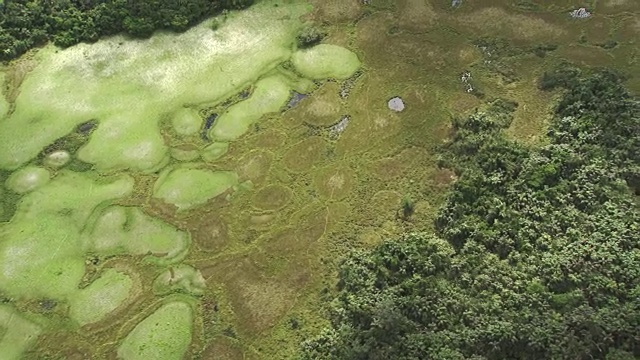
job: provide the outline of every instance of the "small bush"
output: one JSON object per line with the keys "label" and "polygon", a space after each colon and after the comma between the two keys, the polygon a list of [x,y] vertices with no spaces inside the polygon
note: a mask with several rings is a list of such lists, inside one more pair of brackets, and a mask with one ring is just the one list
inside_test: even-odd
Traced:
{"label": "small bush", "polygon": [[308,27],[303,30],[297,37],[297,44],[299,48],[308,48],[316,45],[321,42],[324,37],[326,37],[326,33],[322,30],[316,27]]}
{"label": "small bush", "polygon": [[573,84],[576,80],[580,74],[580,71],[574,68],[565,65],[551,72],[545,72],[539,80],[538,83],[538,88],[545,91],[554,89],[558,87],[566,88]]}
{"label": "small bush", "polygon": [[401,203],[401,216],[403,220],[407,220],[412,216],[415,211],[415,202],[407,195],[405,195],[402,200]]}

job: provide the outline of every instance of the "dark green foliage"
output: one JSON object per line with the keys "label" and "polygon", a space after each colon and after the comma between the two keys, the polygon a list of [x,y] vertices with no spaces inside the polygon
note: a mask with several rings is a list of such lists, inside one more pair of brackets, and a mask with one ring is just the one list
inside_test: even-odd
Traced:
{"label": "dark green foliage", "polygon": [[360,251],[351,255],[341,266],[338,297],[333,301],[331,315],[332,327],[303,345],[302,359],[631,359],[640,357],[640,210],[625,178],[639,166],[640,109],[638,101],[631,98],[613,73],[602,72],[586,78],[566,77],[559,83],[567,88],[549,132],[550,144],[538,149],[526,148],[502,135],[502,130],[510,124],[510,113],[517,104],[495,101],[487,111],[453,122],[456,133],[452,142],[442,149],[443,162],[454,168],[459,176],[436,221],[437,235],[411,234],[398,241],[389,241],[372,251]]}
{"label": "dark green foliage", "polygon": [[556,50],[558,46],[554,44],[541,44],[536,46],[532,48],[532,50],[535,55],[539,57],[545,57],[547,52],[554,51]]}
{"label": "dark green foliage", "polygon": [[318,44],[326,35],[326,33],[320,29],[316,27],[306,27],[297,37],[297,44],[299,48],[306,48],[311,47]]}
{"label": "dark green foliage", "polygon": [[570,87],[576,80],[580,74],[579,70],[567,65],[564,65],[553,71],[549,72],[545,72],[538,82],[538,88],[542,90],[552,90],[558,87]]}
{"label": "dark green foliage", "polygon": [[604,49],[609,50],[615,48],[618,44],[618,42],[613,40],[608,40],[608,41],[598,44],[596,44]]}
{"label": "dark green foliage", "polygon": [[637,181],[640,177],[640,112],[640,102],[632,97],[619,81],[619,76],[611,72],[606,71],[582,80],[576,81],[568,88],[565,96],[558,106],[557,111],[558,118],[549,129],[549,136],[553,144],[564,144],[585,157],[610,163],[610,171],[616,172],[611,176],[623,178],[638,191]]}
{"label": "dark green foliage", "polygon": [[415,211],[415,202],[408,196],[404,196],[401,202],[401,215],[400,215],[403,220],[407,220],[412,216]]}
{"label": "dark green foliage", "polygon": [[58,46],[66,47],[81,42],[92,42],[103,36],[124,32],[135,37],[148,37],[156,30],[163,29],[182,31],[206,17],[227,9],[247,7],[252,4],[253,0],[148,0],[142,1],[116,0],[7,0],[0,7],[0,60],[7,60],[18,56],[33,47],[52,40]]}

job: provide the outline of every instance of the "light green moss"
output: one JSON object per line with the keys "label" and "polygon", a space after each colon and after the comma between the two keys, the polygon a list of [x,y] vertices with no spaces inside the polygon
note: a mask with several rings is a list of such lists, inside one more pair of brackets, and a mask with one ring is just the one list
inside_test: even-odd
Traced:
{"label": "light green moss", "polygon": [[69,316],[80,325],[84,325],[97,322],[120,306],[129,296],[132,285],[132,279],[124,273],[111,269],[107,269],[101,276],[87,287],[77,292],[70,300],[70,309]]}
{"label": "light green moss", "polygon": [[138,208],[117,206],[113,206],[108,208],[99,216],[89,234],[86,235],[87,242],[85,246],[86,250],[104,255],[119,255],[126,254],[139,255],[150,254],[148,260],[162,264],[174,263],[183,259],[187,252],[190,241],[188,234],[177,229],[161,221],[148,216]]}
{"label": "light green moss", "polygon": [[211,162],[216,160],[228,152],[229,144],[225,142],[215,142],[204,149],[201,156],[203,160],[207,162]]}
{"label": "light green moss", "polygon": [[69,294],[74,292],[81,280],[85,270],[83,255],[80,245],[81,243],[77,228],[64,216],[49,215],[38,217],[37,223],[23,221],[9,224],[4,230],[2,235],[5,240],[0,246],[0,262],[2,266],[0,273],[0,289],[9,295],[17,297],[45,297],[57,299],[64,299]]}
{"label": "light green moss", "polygon": [[128,195],[133,189],[133,179],[126,175],[119,176],[110,181],[101,180],[92,174],[63,171],[58,174],[56,178],[44,186],[23,197],[19,205],[15,220],[11,224],[16,224],[22,222],[31,222],[34,218],[52,215],[64,216],[78,229],[83,228],[91,214],[97,206],[106,201],[116,199]]}
{"label": "light green moss", "polygon": [[250,126],[264,115],[270,113],[280,110],[284,105],[290,96],[290,88],[286,80],[281,76],[271,76],[257,82],[255,89],[251,97],[230,107],[228,111],[221,115],[209,133],[210,138],[222,141],[227,141],[234,140],[246,133]]}
{"label": "light green moss", "polygon": [[5,330],[0,332],[0,358],[4,360],[19,360],[26,349],[35,341],[42,331],[41,327],[21,316],[10,307],[5,305],[0,305],[0,330]]}
{"label": "light green moss", "polygon": [[202,119],[197,112],[192,109],[187,108],[183,108],[175,112],[171,119],[171,120],[174,131],[179,135],[184,136],[188,136],[196,134],[200,129],[202,125]]}
{"label": "light green moss", "polygon": [[44,160],[45,165],[55,168],[61,167],[67,164],[71,160],[71,156],[69,152],[64,150],[59,150],[49,154],[48,154]]}
{"label": "light green moss", "polygon": [[183,149],[172,148],[171,151],[171,156],[175,159],[179,161],[193,161],[199,158],[200,156],[199,152],[196,150],[181,150]]}
{"label": "light green moss", "polygon": [[19,193],[25,193],[33,190],[49,182],[50,178],[50,174],[48,170],[41,168],[32,166],[28,166],[13,173],[7,180],[5,185],[14,192]]}
{"label": "light green moss", "polygon": [[305,77],[313,79],[322,79],[327,78],[346,79],[353,75],[361,65],[357,55],[349,50],[339,46],[327,44],[321,44],[312,48],[298,51],[292,56],[292,61],[297,70]]}
{"label": "light green moss", "polygon": [[221,194],[238,182],[238,177],[236,173],[225,171],[220,171],[214,172],[203,169],[178,168],[170,171],[159,179],[154,186],[153,196],[161,199],[170,204],[174,205],[180,210],[185,210],[204,203],[210,199]]}
{"label": "light green moss", "polygon": [[190,305],[184,302],[173,302],[163,306],[136,326],[126,337],[118,350],[118,357],[127,360],[147,360],[151,359],[174,360],[182,360],[191,341],[191,337],[193,317],[193,312]]}
{"label": "light green moss", "polygon": [[101,171],[127,168],[150,171],[160,168],[168,158],[166,146],[159,132],[158,121],[185,105],[206,106],[218,103],[245,88],[289,58],[292,53],[291,45],[302,24],[300,17],[310,9],[304,1],[287,2],[286,6],[273,6],[279,1],[262,1],[249,9],[229,14],[223,25],[214,32],[204,23],[181,34],[169,33],[158,33],[148,40],[131,41],[121,36],[110,37],[93,44],[79,44],[61,51],[50,45],[37,53],[38,66],[25,77],[15,104],[15,112],[0,121],[0,168],[16,169],[36,156],[42,148],[72,131],[75,126],[89,119],[97,119],[100,123],[87,144],[79,153],[80,160],[95,164]]}
{"label": "light green moss", "polygon": [[56,299],[65,299],[76,290],[85,271],[82,244],[80,233],[90,215],[100,204],[123,196],[132,190],[132,178],[122,177],[109,183],[101,184],[82,174],[62,172],[54,180],[23,197],[11,222],[0,228],[0,291],[12,297],[25,298],[45,297]]}
{"label": "light green moss", "polygon": [[177,291],[181,291],[195,295],[203,295],[206,285],[205,281],[200,271],[188,265],[180,265],[178,266],[169,268],[161,274],[154,280],[153,287],[154,292],[159,295],[164,295],[171,292]]}

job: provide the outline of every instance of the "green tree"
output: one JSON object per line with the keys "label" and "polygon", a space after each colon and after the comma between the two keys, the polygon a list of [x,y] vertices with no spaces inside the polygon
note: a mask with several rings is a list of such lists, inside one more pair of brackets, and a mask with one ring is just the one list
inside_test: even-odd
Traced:
{"label": "green tree", "polygon": [[629,187],[628,176],[638,169],[640,149],[640,104],[628,94],[615,74],[607,71],[585,76],[570,72],[574,78],[560,82],[566,89],[549,130],[549,145],[538,148],[526,148],[505,137],[501,131],[511,122],[511,113],[517,104],[498,100],[479,113],[454,122],[455,134],[451,142],[441,149],[442,164],[452,167],[459,176],[436,220],[437,234],[409,234],[398,240],[386,242],[372,251],[356,251],[343,262],[339,273],[338,294],[331,306],[331,328],[302,345],[301,359],[627,359],[640,357],[640,213],[637,200]]}

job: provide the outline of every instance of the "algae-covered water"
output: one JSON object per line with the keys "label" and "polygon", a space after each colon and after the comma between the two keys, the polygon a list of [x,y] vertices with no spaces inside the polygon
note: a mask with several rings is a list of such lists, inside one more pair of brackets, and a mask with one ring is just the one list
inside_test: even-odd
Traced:
{"label": "algae-covered water", "polygon": [[[333,289],[335,262],[349,249],[370,246],[406,231],[427,230],[454,174],[438,167],[433,147],[447,140],[450,117],[467,114],[488,98],[502,96],[521,103],[509,134],[530,145],[538,142],[551,111],[555,94],[538,91],[535,80],[545,71],[567,61],[586,67],[611,66],[630,75],[629,88],[640,91],[637,39],[640,33],[635,1],[465,1],[454,8],[445,0],[324,0],[262,0],[249,9],[210,19],[181,34],[159,33],[144,41],[117,36],[62,50],[49,45],[0,68],[0,191],[0,359],[277,359],[293,357],[300,341],[314,334],[324,324],[323,309]],[[312,23],[328,33],[320,45],[298,50],[295,36]],[[409,222],[398,216],[402,197],[415,200],[415,213]],[[594,15],[587,19],[570,19],[568,10],[587,5]],[[398,95],[406,105],[401,113],[388,109],[387,102]],[[601,45],[615,40],[614,48]]]}

